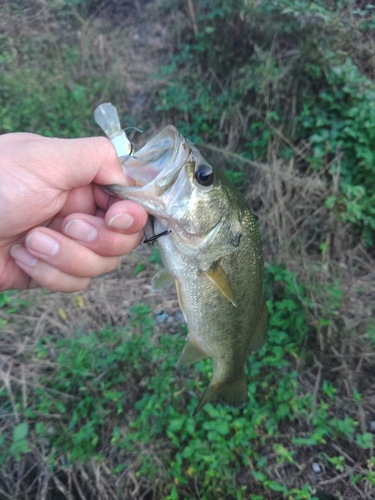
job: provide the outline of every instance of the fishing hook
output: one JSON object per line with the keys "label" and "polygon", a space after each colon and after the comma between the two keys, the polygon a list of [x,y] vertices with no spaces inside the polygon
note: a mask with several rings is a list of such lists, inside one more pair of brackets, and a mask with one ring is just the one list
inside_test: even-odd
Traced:
{"label": "fishing hook", "polygon": [[170,231],[172,230],[166,230],[162,232],[152,236],[149,238],[147,238],[142,242],[145,243],[153,245],[156,241],[159,238],[172,232]]}

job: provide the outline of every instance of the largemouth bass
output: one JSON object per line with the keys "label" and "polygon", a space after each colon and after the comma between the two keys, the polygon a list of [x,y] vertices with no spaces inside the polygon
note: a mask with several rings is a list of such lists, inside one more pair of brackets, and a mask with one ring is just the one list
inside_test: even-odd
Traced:
{"label": "largemouth bass", "polygon": [[110,185],[105,189],[117,197],[137,201],[152,217],[146,234],[148,240],[157,239],[165,269],[153,277],[152,284],[154,290],[162,288],[171,282],[175,284],[181,309],[187,323],[189,331],[183,351],[178,362],[178,366],[210,357],[213,363],[213,374],[211,382],[195,410],[194,415],[208,402],[217,397],[230,406],[242,407],[247,399],[247,385],[244,368],[249,353],[260,348],[265,341],[267,326],[267,310],[263,293],[263,261],[260,237],[254,217],[243,197],[220,171],[209,164],[194,145],[179,134],[173,126],[168,126],[133,156],[127,156],[123,164],[127,176],[134,180],[135,186]]}

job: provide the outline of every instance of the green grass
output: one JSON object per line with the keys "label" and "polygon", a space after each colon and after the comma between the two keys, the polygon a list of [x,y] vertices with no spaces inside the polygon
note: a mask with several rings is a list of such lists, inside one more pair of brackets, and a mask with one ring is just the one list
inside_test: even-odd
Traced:
{"label": "green grass", "polygon": [[[89,464],[112,463],[111,479],[119,490],[129,488],[129,470],[142,482],[142,491],[153,491],[157,498],[170,499],[260,498],[316,499],[313,487],[306,481],[300,463],[317,461],[334,474],[351,466],[345,453],[338,454],[332,444],[340,443],[340,449],[350,448],[350,456],[355,456],[363,468],[352,480],[360,487],[375,483],[373,469],[373,434],[362,432],[353,407],[344,407],[338,398],[337,381],[324,379],[318,388],[308,387],[299,374],[305,368],[316,374],[319,365],[309,362],[314,353],[305,343],[314,343],[320,326],[329,323],[328,317],[319,317],[313,326],[308,320],[314,306],[304,285],[299,283],[296,275],[279,266],[271,265],[267,270],[270,321],[268,342],[259,352],[250,356],[247,370],[249,400],[244,410],[234,410],[219,404],[207,404],[196,417],[191,417],[198,398],[207,385],[212,371],[210,360],[201,361],[187,371],[189,375],[185,377],[174,368],[183,346],[186,330],[174,335],[158,334],[149,309],[139,304],[131,311],[127,328],[81,333],[61,339],[41,338],[34,352],[42,366],[49,361],[39,378],[30,403],[22,410],[22,391],[14,394],[13,406],[18,408],[18,423],[2,437],[0,461],[5,469],[15,467],[14,463],[35,456],[42,444],[49,473],[61,474],[63,462],[65,474],[74,476],[76,464],[89,468]],[[7,391],[3,389],[0,400],[4,409],[11,410]],[[357,391],[354,401],[360,404],[361,396]],[[302,476],[298,486],[293,478],[297,475]]]}

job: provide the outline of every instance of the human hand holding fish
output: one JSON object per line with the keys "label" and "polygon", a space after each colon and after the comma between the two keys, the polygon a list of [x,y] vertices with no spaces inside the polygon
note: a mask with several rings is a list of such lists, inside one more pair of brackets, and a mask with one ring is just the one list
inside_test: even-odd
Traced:
{"label": "human hand holding fish", "polygon": [[80,290],[88,285],[91,277],[110,271],[117,266],[119,256],[127,253],[138,245],[143,235],[143,227],[147,219],[147,213],[135,202],[115,199],[101,190],[98,185],[124,181],[121,165],[109,140],[102,137],[79,139],[54,139],[26,133],[11,133],[0,136],[0,290],[31,288],[43,286],[52,290],[67,292]]}
{"label": "human hand holding fish", "polygon": [[247,399],[247,386],[245,374],[245,365],[250,352],[259,349],[265,341],[267,329],[267,309],[263,293],[263,261],[260,237],[254,217],[244,198],[221,172],[207,162],[193,144],[180,135],[172,125],[167,127],[135,153],[120,126],[116,111],[112,105],[106,103],[95,110],[95,118],[112,141],[121,159],[126,177],[123,182],[106,186],[106,190],[116,196],[139,203],[150,215],[146,234],[147,240],[157,240],[165,269],[153,277],[152,284],[154,291],[171,283],[175,284],[181,310],[187,322],[189,333],[177,366],[209,357],[213,360],[213,378],[194,412],[198,412],[206,403],[218,397],[225,403],[234,407],[242,407]]}

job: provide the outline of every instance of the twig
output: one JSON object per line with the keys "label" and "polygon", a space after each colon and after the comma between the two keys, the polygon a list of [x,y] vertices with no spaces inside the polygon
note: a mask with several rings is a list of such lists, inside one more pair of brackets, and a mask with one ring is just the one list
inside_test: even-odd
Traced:
{"label": "twig", "polygon": [[324,481],[321,481],[319,484],[318,482],[319,486],[320,486],[328,484],[331,484],[342,480],[349,476],[351,473],[351,471],[347,471],[339,475]]}
{"label": "twig", "polygon": [[317,402],[317,396],[320,385],[322,373],[322,366],[319,362],[318,364],[318,371],[315,383],[313,394],[313,407],[316,408]]}
{"label": "twig", "polygon": [[[306,159],[306,154],[296,146],[278,129],[273,126],[268,120],[264,119],[265,124],[268,126],[287,144],[297,153],[297,155],[304,159]],[[306,150],[309,146],[309,144],[308,143],[305,147]]]}
{"label": "twig", "polygon": [[77,490],[79,496],[81,500],[86,500],[86,497],[82,491],[81,486],[80,488],[79,482],[75,474],[73,474],[72,479],[75,486]]}
{"label": "twig", "polygon": [[10,362],[8,368],[7,372],[3,371],[0,367],[0,376],[7,391],[11,402],[16,422],[19,423],[19,414],[18,414],[16,402],[13,394],[10,382],[10,380],[12,376],[10,375],[12,367],[12,362]]}
{"label": "twig", "polygon": [[22,393],[22,397],[23,409],[26,409],[27,407],[27,383],[25,373],[25,366],[23,363],[21,366],[21,379]]}
{"label": "twig", "polygon": [[336,444],[332,442],[331,444],[333,448],[346,458],[353,464],[356,464],[356,461],[345,452],[341,447]]}
{"label": "twig", "polygon": [[194,5],[192,1],[193,0],[187,0],[188,8],[189,13],[191,21],[192,21],[193,29],[195,36],[197,37],[199,33],[195,13]]}
{"label": "twig", "polygon": [[56,475],[54,475],[52,476],[54,483],[55,481],[56,486],[63,495],[69,500],[74,500],[74,499],[70,491],[67,490],[61,481],[60,481]]}
{"label": "twig", "polygon": [[14,500],[14,496],[12,495],[7,494],[4,490],[0,489],[0,496],[1,494],[3,498],[4,496],[4,499]]}

